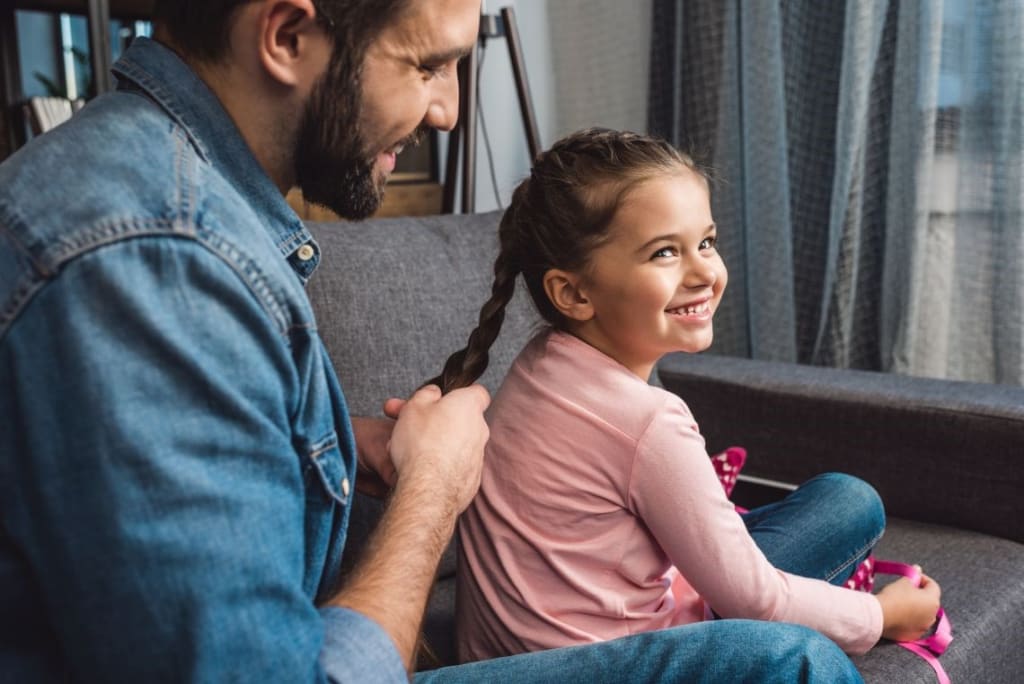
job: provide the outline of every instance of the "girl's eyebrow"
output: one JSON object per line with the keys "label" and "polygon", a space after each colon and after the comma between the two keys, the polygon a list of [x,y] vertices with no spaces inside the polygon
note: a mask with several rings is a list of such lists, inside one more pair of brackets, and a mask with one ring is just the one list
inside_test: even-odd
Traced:
{"label": "girl's eyebrow", "polygon": [[[678,238],[678,233],[672,232],[674,233],[666,233],[650,239],[637,248],[636,252],[643,252],[645,251],[655,244],[664,241],[671,241]],[[711,223],[703,230],[703,235],[707,235],[709,233],[714,231],[718,228],[715,223]]]}

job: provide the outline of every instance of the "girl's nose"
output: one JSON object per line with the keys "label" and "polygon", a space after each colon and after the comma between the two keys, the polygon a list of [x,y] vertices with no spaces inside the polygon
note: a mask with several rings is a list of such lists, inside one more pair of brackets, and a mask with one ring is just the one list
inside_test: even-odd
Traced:
{"label": "girl's nose", "polygon": [[717,273],[713,265],[705,258],[699,256],[690,259],[684,265],[683,286],[690,288],[712,287],[715,283],[717,278]]}

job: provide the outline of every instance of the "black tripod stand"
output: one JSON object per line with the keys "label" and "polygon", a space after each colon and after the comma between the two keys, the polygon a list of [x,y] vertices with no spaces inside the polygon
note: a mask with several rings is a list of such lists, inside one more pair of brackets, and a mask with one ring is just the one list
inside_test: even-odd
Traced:
{"label": "black tripod stand", "polygon": [[[467,214],[475,211],[476,148],[478,104],[478,88],[477,75],[479,63],[478,50],[473,50],[461,64],[459,69],[460,99],[459,123],[449,136],[442,208],[442,213],[453,213],[455,206],[455,191],[459,165],[460,142],[462,155],[461,212]],[[505,7],[500,10],[500,17],[482,14],[478,42],[504,35],[506,39],[531,160],[541,151],[539,136],[522,56],[522,50],[513,8]]]}

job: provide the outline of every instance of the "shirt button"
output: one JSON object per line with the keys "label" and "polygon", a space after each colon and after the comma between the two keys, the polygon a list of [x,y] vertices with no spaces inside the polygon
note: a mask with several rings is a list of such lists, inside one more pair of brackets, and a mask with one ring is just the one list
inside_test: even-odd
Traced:
{"label": "shirt button", "polygon": [[297,252],[297,256],[299,260],[304,262],[308,261],[314,257],[315,251],[311,245],[307,244],[304,244],[298,248]]}
{"label": "shirt button", "polygon": [[344,496],[347,497],[350,492],[350,486],[348,478],[344,478],[341,482],[341,489]]}

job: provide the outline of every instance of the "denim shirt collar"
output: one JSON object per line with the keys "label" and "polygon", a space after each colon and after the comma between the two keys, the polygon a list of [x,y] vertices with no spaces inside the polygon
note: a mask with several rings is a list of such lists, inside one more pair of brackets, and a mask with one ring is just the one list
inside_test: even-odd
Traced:
{"label": "denim shirt collar", "polygon": [[[202,158],[214,166],[265,219],[263,223],[280,251],[304,282],[311,276],[319,261],[319,249],[311,235],[257,160],[219,99],[188,65],[174,52],[156,41],[141,37],[135,39],[113,67],[119,90],[139,89],[168,113],[184,130]],[[298,258],[296,254],[301,246],[309,244],[314,250],[313,257]]]}

